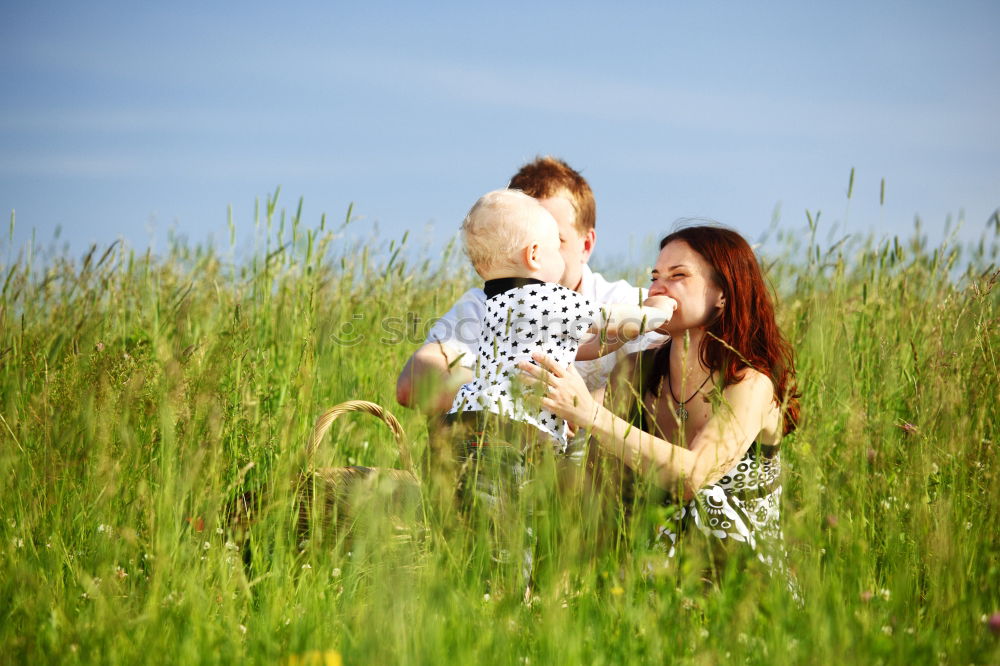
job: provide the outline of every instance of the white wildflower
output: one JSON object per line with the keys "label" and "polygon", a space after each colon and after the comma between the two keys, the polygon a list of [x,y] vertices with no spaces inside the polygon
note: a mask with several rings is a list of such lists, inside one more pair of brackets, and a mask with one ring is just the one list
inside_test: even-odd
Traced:
{"label": "white wildflower", "polygon": [[210,542],[206,541],[203,544],[203,548],[204,550],[208,550],[212,547],[211,546]]}

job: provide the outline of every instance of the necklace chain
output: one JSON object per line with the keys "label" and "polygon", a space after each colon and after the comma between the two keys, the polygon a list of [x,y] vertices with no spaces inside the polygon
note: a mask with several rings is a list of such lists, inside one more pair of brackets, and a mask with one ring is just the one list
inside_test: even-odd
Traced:
{"label": "necklace chain", "polygon": [[692,393],[690,397],[682,402],[678,400],[674,393],[670,379],[669,368],[669,361],[667,368],[667,382],[671,397],[677,406],[675,410],[675,414],[682,424],[686,422],[689,416],[689,413],[685,406],[689,402],[702,390],[712,376],[711,371],[699,387]]}

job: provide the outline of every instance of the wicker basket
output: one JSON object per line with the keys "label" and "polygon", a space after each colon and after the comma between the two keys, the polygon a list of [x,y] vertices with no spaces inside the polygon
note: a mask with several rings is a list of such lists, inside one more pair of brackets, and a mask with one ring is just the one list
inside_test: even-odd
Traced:
{"label": "wicker basket", "polygon": [[[413,459],[403,429],[393,415],[375,403],[359,400],[352,400],[337,405],[325,412],[318,418],[307,446],[308,469],[300,478],[299,527],[301,537],[308,539],[316,534],[317,527],[339,538],[351,531],[364,509],[378,512],[388,518],[395,538],[408,539],[413,537],[422,513],[420,483],[413,469]],[[389,428],[396,441],[402,469],[355,466],[315,468],[312,461],[324,437],[334,421],[346,413],[363,412],[375,416]]]}

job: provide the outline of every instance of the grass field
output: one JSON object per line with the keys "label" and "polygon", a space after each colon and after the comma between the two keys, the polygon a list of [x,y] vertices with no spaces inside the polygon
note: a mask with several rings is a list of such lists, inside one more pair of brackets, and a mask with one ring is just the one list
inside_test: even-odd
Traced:
{"label": "grass field", "polygon": [[[0,247],[7,263],[0,274],[0,661],[12,663],[402,663],[599,664],[1000,663],[1000,638],[988,619],[1000,610],[1000,484],[997,452],[1000,418],[1000,321],[996,234],[991,229],[979,247],[926,247],[921,238],[847,242],[827,248],[789,233],[764,263],[779,295],[779,318],[796,351],[804,419],[798,432],[784,443],[784,532],[805,605],[795,605],[783,584],[734,555],[714,586],[701,581],[697,538],[684,558],[668,564],[649,536],[663,510],[652,505],[627,520],[599,511],[585,494],[556,494],[551,477],[540,474],[532,522],[537,539],[535,583],[526,602],[518,557],[495,561],[484,533],[466,529],[442,496],[441,482],[427,479],[421,532],[402,540],[378,511],[358,510],[358,526],[347,541],[316,521],[308,541],[297,530],[295,477],[307,464],[303,452],[315,417],[332,404],[360,397],[392,408],[419,457],[428,444],[425,420],[394,404],[394,379],[433,315],[442,313],[471,284],[457,249],[412,265],[398,243],[349,243],[328,228],[307,228],[268,201],[260,212],[261,249],[238,263],[225,251],[176,242],[161,256],[105,245],[78,259],[32,256],[28,248]],[[357,414],[336,422],[315,464],[398,465],[392,435],[373,418]],[[254,521],[245,544],[225,513],[235,497],[254,491]],[[641,280],[641,266],[622,274]]]}

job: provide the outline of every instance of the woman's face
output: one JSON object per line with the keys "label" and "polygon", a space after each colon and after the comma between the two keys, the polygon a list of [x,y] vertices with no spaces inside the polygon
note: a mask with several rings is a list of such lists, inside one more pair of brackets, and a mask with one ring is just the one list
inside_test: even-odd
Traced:
{"label": "woman's face", "polygon": [[650,296],[665,295],[677,301],[678,305],[666,331],[673,336],[687,329],[706,327],[724,303],[723,291],[714,283],[712,266],[684,241],[676,240],[669,243],[661,250],[651,274]]}

